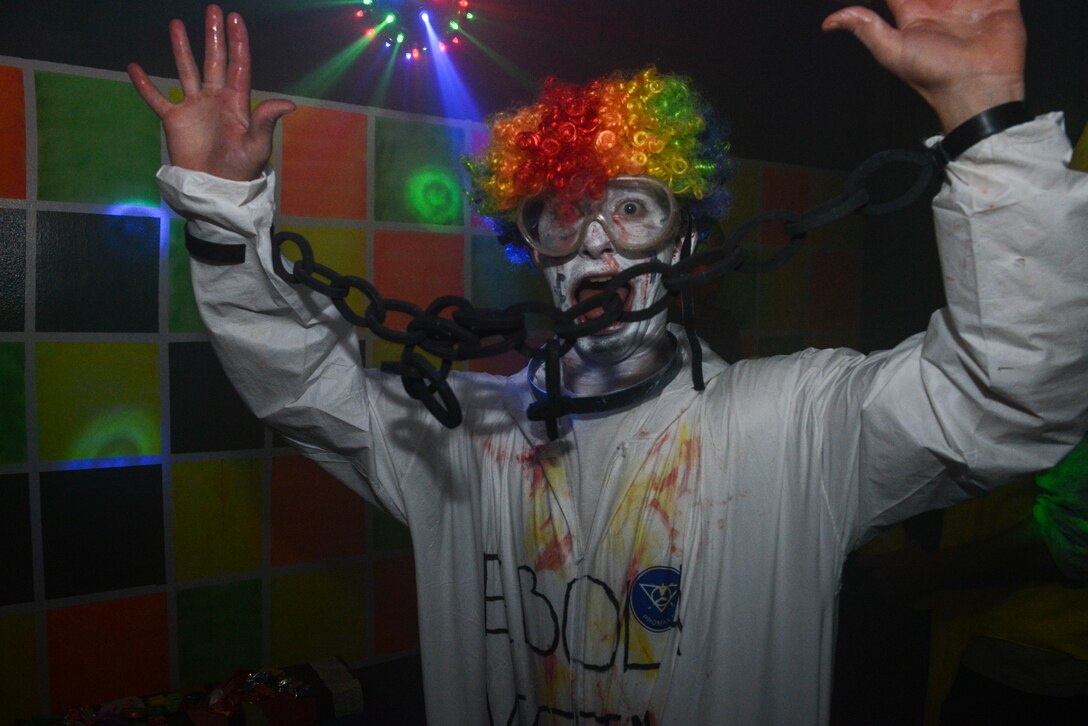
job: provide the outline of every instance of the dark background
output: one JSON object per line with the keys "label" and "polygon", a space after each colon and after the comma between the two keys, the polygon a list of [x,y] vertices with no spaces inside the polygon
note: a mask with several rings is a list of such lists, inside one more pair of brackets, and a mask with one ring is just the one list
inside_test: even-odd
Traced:
{"label": "dark background", "polygon": [[[463,43],[454,62],[483,115],[530,101],[541,78],[551,73],[569,81],[584,81],[616,69],[637,69],[653,63],[662,70],[690,75],[733,130],[734,151],[739,157],[833,168],[849,168],[880,148],[913,144],[937,128],[925,105],[875,64],[854,38],[845,33],[823,34],[819,28],[822,18],[843,4],[829,0],[704,0],[696,3],[637,0],[473,0],[478,16],[472,33],[508,64],[508,71],[479,49]],[[176,77],[165,30],[171,17],[184,19],[199,51],[204,0],[104,0],[92,3],[63,0],[7,0],[0,4],[0,54],[119,71],[137,60],[154,76]],[[252,35],[255,89],[286,93],[305,76],[360,36],[360,24],[352,15],[360,5],[340,0],[240,0],[223,5],[245,15]],[[1080,0],[1025,0],[1023,7],[1029,30],[1029,97],[1035,110],[1065,109],[1071,135],[1078,135],[1088,118],[1088,4]],[[400,63],[383,102],[373,104],[374,56],[363,54],[323,96],[333,100],[444,116],[430,73]]]}

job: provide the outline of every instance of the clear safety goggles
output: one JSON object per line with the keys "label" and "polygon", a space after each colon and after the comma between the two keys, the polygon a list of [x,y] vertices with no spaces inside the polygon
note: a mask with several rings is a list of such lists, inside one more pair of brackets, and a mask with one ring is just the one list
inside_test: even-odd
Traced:
{"label": "clear safety goggles", "polygon": [[540,195],[522,201],[518,209],[518,227],[525,240],[540,253],[552,257],[564,257],[577,251],[583,243],[589,227],[597,222],[617,250],[640,254],[655,252],[678,234],[680,223],[679,209],[674,194],[663,182],[651,177],[615,177],[609,181],[603,195],[598,199],[585,198],[577,203],[572,203],[555,194]]}

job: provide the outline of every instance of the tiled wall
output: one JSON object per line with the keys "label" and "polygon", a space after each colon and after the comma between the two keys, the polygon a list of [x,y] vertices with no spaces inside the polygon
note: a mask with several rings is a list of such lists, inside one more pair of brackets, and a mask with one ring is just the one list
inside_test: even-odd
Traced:
{"label": "tiled wall", "polygon": [[[407,532],[276,441],[243,407],[216,363],[194,307],[180,221],[161,203],[152,177],[165,156],[157,122],[121,74],[0,58],[0,492],[0,723],[114,697],[214,682],[241,667],[295,663],[338,654],[353,663],[376,662],[417,650],[411,552]],[[300,108],[282,123],[274,163],[282,179],[280,229],[301,231],[314,241],[319,261],[373,280],[384,295],[425,304],[441,294],[467,294],[478,305],[496,308],[527,297],[544,299],[544,288],[529,270],[508,268],[500,250],[465,205],[458,157],[483,139],[478,125],[298,99]],[[805,253],[786,270],[757,277],[735,277],[700,298],[710,312],[735,319],[744,353],[763,355],[815,344],[854,344],[858,331],[860,228],[847,224],[822,235],[819,250]],[[770,207],[801,208],[835,194],[842,175],[743,163],[736,180],[736,218]],[[396,355],[394,348],[361,332],[361,343],[372,366]],[[769,252],[782,242],[770,234],[748,242],[755,252]],[[472,367],[515,370],[522,362],[510,356]]]}

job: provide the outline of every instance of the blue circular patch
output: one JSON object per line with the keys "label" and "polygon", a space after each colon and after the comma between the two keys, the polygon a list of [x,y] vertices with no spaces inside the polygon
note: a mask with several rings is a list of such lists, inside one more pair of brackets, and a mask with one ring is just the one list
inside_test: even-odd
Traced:
{"label": "blue circular patch", "polygon": [[676,621],[676,613],[680,597],[680,571],[674,568],[659,566],[647,569],[639,574],[632,585],[629,597],[631,612],[637,621],[645,628],[654,632],[663,632],[673,627]]}

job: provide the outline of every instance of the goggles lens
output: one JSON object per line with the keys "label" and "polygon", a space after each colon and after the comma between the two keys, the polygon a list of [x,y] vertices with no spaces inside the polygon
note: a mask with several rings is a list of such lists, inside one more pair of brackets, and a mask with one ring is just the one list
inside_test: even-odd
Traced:
{"label": "goggles lens", "polygon": [[534,248],[543,254],[557,257],[569,255],[579,249],[590,226],[594,223],[599,224],[615,246],[620,250],[639,253],[656,250],[678,232],[678,208],[671,190],[658,180],[648,177],[617,177],[609,182],[603,195],[597,200],[586,198],[574,204],[556,195],[541,195],[524,201],[519,208],[518,225],[524,237]]}

